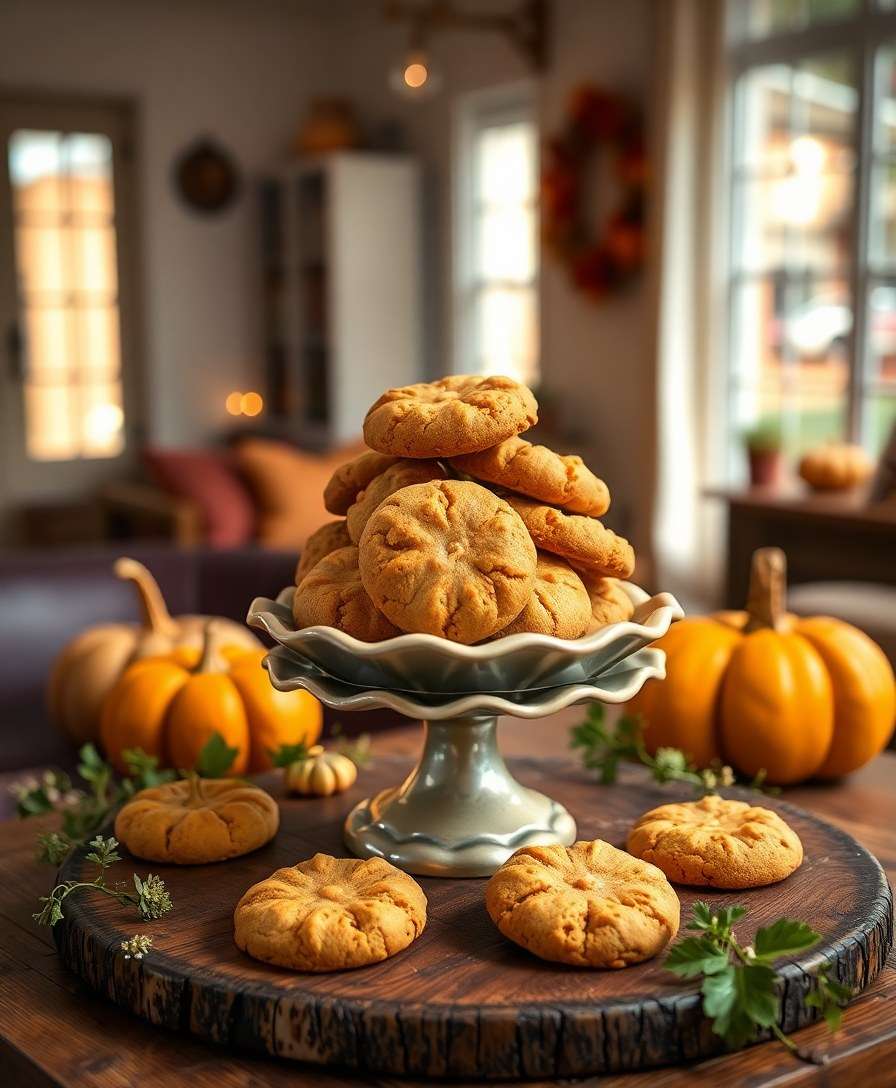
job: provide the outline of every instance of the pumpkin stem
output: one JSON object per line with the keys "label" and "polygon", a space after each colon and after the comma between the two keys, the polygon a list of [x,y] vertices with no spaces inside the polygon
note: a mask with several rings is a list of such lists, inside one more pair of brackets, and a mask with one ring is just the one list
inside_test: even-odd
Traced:
{"label": "pumpkin stem", "polygon": [[746,609],[749,619],[744,631],[749,632],[762,628],[780,629],[786,612],[786,554],[778,547],[759,548],[753,553],[749,589]]}
{"label": "pumpkin stem", "polygon": [[191,771],[187,777],[189,788],[188,802],[191,806],[195,804],[200,805],[205,801],[202,785],[202,781],[200,775],[195,771]]}
{"label": "pumpkin stem", "polygon": [[157,582],[151,573],[142,563],[128,557],[119,557],[114,564],[114,572],[119,579],[132,581],[136,587],[143,615],[143,626],[154,632],[162,634],[173,633],[176,629],[176,624],[169,612]]}
{"label": "pumpkin stem", "polygon": [[204,625],[202,650],[199,661],[194,669],[194,673],[208,673],[225,672],[228,664],[221,657],[219,651],[223,627],[221,623],[211,620]]}

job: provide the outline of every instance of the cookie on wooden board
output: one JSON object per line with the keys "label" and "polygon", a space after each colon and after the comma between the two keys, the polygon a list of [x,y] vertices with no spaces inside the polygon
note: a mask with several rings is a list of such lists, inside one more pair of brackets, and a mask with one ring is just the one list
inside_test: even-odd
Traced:
{"label": "cookie on wooden board", "polygon": [[504,498],[520,516],[538,548],[561,556],[577,568],[585,569],[601,575],[627,578],[633,573],[635,561],[634,550],[627,540],[608,529],[597,519],[575,514],[567,514],[557,508],[507,493]]}
{"label": "cookie on wooden board", "polygon": [[375,477],[356,497],[355,501],[349,508],[346,519],[348,533],[353,543],[358,544],[364,528],[374,510],[390,495],[403,487],[445,478],[445,472],[436,460],[427,460],[398,459],[383,472]]}
{"label": "cookie on wooden board", "polygon": [[368,486],[371,481],[395,462],[396,458],[373,451],[366,451],[336,469],[324,489],[324,506],[331,513],[343,516],[355,500],[358,493]]}
{"label": "cookie on wooden board", "polygon": [[531,596],[535,578],[536,549],[524,525],[508,504],[487,489],[471,482],[448,480],[412,485],[395,492],[375,510],[364,529],[358,550],[362,581],[373,602],[396,625],[406,631],[428,633],[466,644],[478,642],[499,630],[518,615]]}
{"label": "cookie on wooden board", "polygon": [[627,848],[631,854],[657,866],[673,881],[682,884],[730,889],[743,889],[763,886],[783,880],[798,868],[804,858],[800,838],[776,812],[744,802],[708,796],[698,801],[663,805],[649,811],[637,820],[628,835]]}
{"label": "cookie on wooden board", "polygon": [[591,619],[591,603],[581,577],[563,560],[547,553],[538,552],[535,581],[531,597],[519,615],[493,638],[499,638],[518,633],[537,633],[565,639],[576,639],[584,633]]}
{"label": "cookie on wooden board", "polygon": [[455,375],[431,382],[390,389],[371,406],[364,420],[364,439],[371,448],[387,455],[418,458],[452,457],[485,449],[526,430],[537,422],[537,403],[529,388],[507,377],[499,376]]}
{"label": "cookie on wooden board", "polygon": [[320,625],[334,627],[364,642],[375,642],[393,637],[401,633],[374,605],[362,584],[358,564],[358,549],[352,544],[331,553],[318,562],[304,577],[293,598],[293,618],[298,629]]}
{"label": "cookie on wooden board", "polygon": [[511,437],[498,445],[485,450],[451,459],[451,466],[477,480],[485,481],[537,500],[564,508],[570,512],[599,517],[610,508],[610,495],[606,484],[589,470],[580,457],[560,455],[542,445],[535,445],[518,437]]}
{"label": "cookie on wooden board", "polygon": [[678,897],[662,872],[603,841],[579,841],[569,848],[560,845],[525,847],[513,854],[490,879],[486,888],[486,906],[491,919],[505,936],[542,959],[580,966],[618,969],[650,958],[663,950],[679,929],[680,908]]}
{"label": "cookie on wooden board", "polygon": [[323,558],[334,551],[351,544],[345,519],[327,522],[310,535],[302,551],[295,573],[295,585],[299,584],[307,573]]}
{"label": "cookie on wooden board", "polygon": [[258,960],[299,971],[324,972],[356,968],[381,961],[407,948],[421,933],[425,927],[427,903],[425,895],[415,880],[383,859],[342,859],[319,853],[295,866],[278,869],[269,877],[247,889],[234,911],[234,940],[239,948]]}

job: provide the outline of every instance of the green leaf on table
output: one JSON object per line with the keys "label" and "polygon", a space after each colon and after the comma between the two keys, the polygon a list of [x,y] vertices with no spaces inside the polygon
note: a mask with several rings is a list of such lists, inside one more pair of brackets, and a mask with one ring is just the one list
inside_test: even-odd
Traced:
{"label": "green leaf on table", "polygon": [[722,971],[705,977],[701,989],[703,996],[703,1012],[712,1020],[714,1033],[722,1037],[730,1046],[740,1046],[753,1038],[757,1026],[770,1027],[777,1022],[779,1005],[775,987],[776,973],[765,964],[729,965]]}
{"label": "green leaf on table", "polygon": [[688,929],[697,930],[707,929],[711,927],[712,923],[712,912],[709,906],[706,902],[697,900],[692,907],[692,917],[687,926]]}
{"label": "green leaf on table", "polygon": [[773,960],[785,955],[794,955],[813,946],[820,939],[821,935],[804,922],[786,918],[781,918],[769,926],[757,930],[753,946],[757,960]]}
{"label": "green leaf on table", "polygon": [[79,751],[79,757],[78,772],[84,780],[93,783],[106,780],[111,774],[111,767],[103,760],[95,746],[91,743],[86,743]]}
{"label": "green leaf on table", "polygon": [[308,746],[301,742],[296,744],[284,744],[276,749],[269,750],[269,754],[275,767],[288,767],[295,763],[305,760],[308,756]]}
{"label": "green leaf on table", "polygon": [[239,749],[228,745],[221,734],[216,730],[202,748],[196,762],[195,769],[201,777],[210,778],[216,778],[224,776],[230,769],[239,753]]}
{"label": "green leaf on table", "polygon": [[728,952],[719,948],[709,937],[690,937],[682,940],[672,947],[664,962],[666,968],[682,978],[691,978],[701,974],[710,975],[717,974],[725,970],[729,963]]}
{"label": "green leaf on table", "polygon": [[159,769],[159,757],[147,754],[143,749],[138,747],[125,749],[122,753],[123,760],[127,768],[130,781],[127,785],[135,790],[140,790],[164,784],[173,780],[177,777],[176,772],[169,769]]}

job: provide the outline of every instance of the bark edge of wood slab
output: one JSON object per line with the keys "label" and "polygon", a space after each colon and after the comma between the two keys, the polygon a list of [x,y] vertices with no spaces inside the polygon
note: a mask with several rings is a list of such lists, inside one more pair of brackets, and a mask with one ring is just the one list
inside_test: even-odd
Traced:
{"label": "bark edge of wood slab", "polygon": [[[175,908],[160,921],[144,923],[104,896],[78,893],[66,901],[66,917],[53,931],[62,959],[92,988],[154,1024],[238,1048],[365,1072],[429,1077],[532,1078],[576,1077],[647,1068],[711,1056],[725,1049],[701,1014],[698,987],[662,970],[662,957],[622,971],[604,972],[546,964],[504,939],[489,920],[483,902],[484,880],[421,878],[429,903],[429,918],[421,938],[396,957],[360,970],[326,975],[297,974],[252,961],[232,944],[232,911],[243,890],[275,869],[322,851],[344,857],[341,839],[344,814],[363,796],[394,781],[408,762],[388,757],[362,773],[352,790],[332,798],[292,799],[272,775],[259,779],[281,802],[282,824],[277,838],[259,851],[228,862],[199,867],[149,866],[126,856],[115,878],[130,878],[130,870],[159,872],[169,885]],[[807,857],[802,867],[783,883],[743,893],[678,887],[684,924],[696,899],[749,907],[738,931],[744,940],[783,914],[807,921],[824,935],[817,948],[782,965],[782,1028],[790,1033],[818,1017],[804,1002],[815,967],[827,960],[836,976],[861,991],[881,972],[893,938],[892,893],[878,862],[848,834],[778,799],[762,798],[760,804],[780,811],[802,837]],[[517,759],[510,769],[525,784],[558,795],[576,817],[581,838],[603,838],[621,847],[633,818],[654,805],[685,796],[682,792],[645,783],[634,768],[624,768],[620,785],[602,788],[568,760]],[[152,935],[155,947],[144,960],[125,960],[118,945],[137,931]],[[79,855],[64,863],[58,878],[70,879],[90,870]]]}

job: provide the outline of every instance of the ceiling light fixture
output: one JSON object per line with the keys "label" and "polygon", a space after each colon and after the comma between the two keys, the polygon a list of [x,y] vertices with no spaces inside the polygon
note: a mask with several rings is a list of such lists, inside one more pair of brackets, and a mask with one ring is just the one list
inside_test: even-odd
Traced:
{"label": "ceiling light fixture", "polygon": [[428,45],[433,33],[446,30],[461,30],[499,33],[507,37],[533,70],[540,71],[546,66],[548,49],[547,0],[521,0],[515,10],[506,12],[477,12],[458,9],[451,0],[386,0],[384,12],[388,20],[409,24],[410,30],[408,48],[401,60],[390,72],[390,84],[397,93],[417,100],[429,97],[438,91],[442,83],[441,74],[434,63]]}

